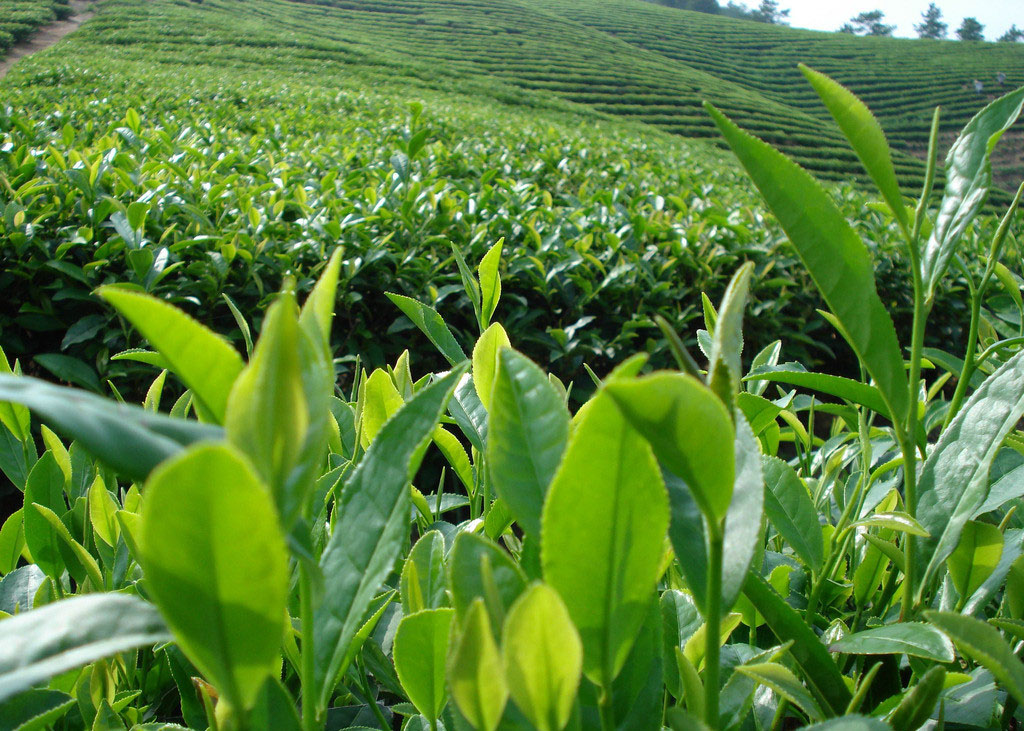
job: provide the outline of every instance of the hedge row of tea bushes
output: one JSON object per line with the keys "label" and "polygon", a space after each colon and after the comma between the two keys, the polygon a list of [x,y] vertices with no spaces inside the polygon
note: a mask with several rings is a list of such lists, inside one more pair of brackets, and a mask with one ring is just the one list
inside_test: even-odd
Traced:
{"label": "hedge row of tea bushes", "polygon": [[5,0],[0,7],[0,59],[4,56],[12,45],[28,38],[41,27],[56,20],[68,17],[71,13],[70,0]]}
{"label": "hedge row of tea bushes", "polygon": [[[383,295],[389,289],[444,307],[458,333],[470,328],[471,312],[451,263],[451,242],[470,260],[504,237],[507,267],[504,324],[524,350],[570,381],[585,363],[599,369],[641,349],[667,363],[665,344],[651,316],[660,312],[685,333],[700,312],[700,292],[719,297],[727,274],[746,258],[756,262],[750,336],[752,349],[783,336],[791,357],[845,371],[844,351],[813,313],[818,303],[774,223],[766,218],[729,162],[710,149],[642,128],[557,111],[557,101],[494,84],[472,98],[422,86],[422,68],[365,64],[357,77],[348,71],[360,54],[341,41],[314,40],[306,32],[327,9],[275,0],[250,4],[243,17],[236,2],[177,3],[158,0],[147,4],[113,3],[60,47],[21,62],[4,82],[6,107],[0,118],[0,286],[17,305],[0,311],[0,342],[28,370],[103,392],[108,379],[128,394],[138,365],[112,356],[141,342],[123,323],[110,318],[91,292],[106,282],[127,282],[176,303],[244,346],[231,304],[257,323],[268,298],[289,270],[299,273],[301,289],[328,252],[344,247],[342,300],[334,338],[341,354],[360,354],[373,365],[390,362],[406,347],[423,349],[426,367],[436,355],[420,335],[383,339],[379,335],[411,327]],[[874,242],[883,291],[900,326],[907,322],[907,279],[888,240],[888,218],[879,212],[864,218],[864,236]],[[940,343],[961,330],[965,310],[953,297],[935,334]],[[841,192],[849,213],[867,209],[864,195],[848,188]],[[505,97],[514,107],[484,98]]]}

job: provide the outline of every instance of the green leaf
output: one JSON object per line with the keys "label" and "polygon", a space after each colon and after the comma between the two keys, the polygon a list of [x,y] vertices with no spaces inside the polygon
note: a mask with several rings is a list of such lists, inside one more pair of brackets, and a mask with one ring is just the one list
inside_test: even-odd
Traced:
{"label": "green leaf", "polygon": [[[765,486],[759,444],[742,414],[735,411],[735,483],[731,502],[725,518],[721,596],[721,612],[728,613],[741,591],[757,549],[763,547]],[[721,331],[724,321],[721,317],[717,332]],[[722,318],[728,311],[723,306]]]}
{"label": "green leaf", "polygon": [[460,619],[464,617],[475,598],[484,598],[495,633],[499,632],[507,612],[513,603],[526,588],[527,582],[524,572],[505,550],[483,536],[463,531],[459,533],[449,556],[449,580],[453,605]]}
{"label": "green leaf", "polygon": [[10,614],[27,611],[32,608],[37,591],[46,580],[46,575],[36,564],[29,564],[15,569],[5,576],[0,582],[0,611]]}
{"label": "green leaf", "polygon": [[319,333],[321,342],[325,345],[329,345],[331,333],[331,326],[334,314],[338,280],[344,248],[339,245],[334,251],[320,275],[316,284],[306,299],[300,314],[300,323],[312,335],[312,327],[314,323]]}
{"label": "green leaf", "polygon": [[404,617],[399,624],[394,640],[394,662],[399,679],[409,699],[432,724],[438,719],[447,701],[445,683],[445,666],[454,611],[448,608],[421,611]]}
{"label": "green leaf", "polygon": [[990,103],[967,124],[947,154],[945,166],[946,188],[932,233],[922,255],[921,262],[922,283],[926,302],[933,301],[936,288],[955,252],[957,244],[963,233],[984,205],[992,182],[991,154],[1004,132],[1013,125],[1024,109],[1024,86]]}
{"label": "green leaf", "polygon": [[147,588],[186,655],[235,709],[249,710],[266,679],[279,673],[288,585],[288,555],[271,496],[244,457],[228,445],[197,445],[156,469],[146,484],[139,549]]}
{"label": "green leaf", "polygon": [[909,231],[910,222],[893,166],[890,149],[880,124],[865,104],[847,89],[827,76],[799,63],[799,68],[815,90],[838,125],[905,232]]}
{"label": "green leaf", "polygon": [[906,513],[898,511],[890,512],[877,512],[851,524],[851,527],[878,527],[916,536],[927,537],[929,533],[913,517]]}
{"label": "green leaf", "polygon": [[501,282],[499,269],[504,238],[501,238],[491,247],[481,260],[478,269],[478,275],[482,297],[481,307],[482,327],[488,327],[501,295]]}
{"label": "green leaf", "polygon": [[818,391],[868,408],[889,419],[889,410],[880,392],[876,387],[847,378],[825,374],[809,372],[800,363],[786,363],[781,365],[765,366],[753,370],[744,380],[751,381],[763,381],[783,383]]}
{"label": "green leaf", "polygon": [[737,666],[736,671],[753,679],[760,685],[768,686],[779,695],[800,708],[813,721],[822,720],[822,713],[817,703],[807,690],[790,670],[781,664],[769,662]]}
{"label": "green leaf", "polygon": [[171,369],[194,394],[196,401],[214,423],[223,423],[231,387],[243,367],[242,359],[235,349],[223,338],[171,305],[146,294],[110,286],[98,288],[97,292],[134,326],[166,360]]}
{"label": "green leaf", "polygon": [[696,379],[680,373],[661,373],[632,380],[619,379],[608,383],[606,390],[632,426],[649,441],[660,462],[686,482],[705,516],[717,523],[724,518],[731,500],[735,477],[734,430],[731,418],[722,401]]}
{"label": "green leaf", "polygon": [[404,404],[404,400],[394,384],[389,374],[382,369],[376,369],[365,382],[362,395],[363,407],[361,421],[362,428],[360,435],[361,444],[363,448],[367,448],[388,419],[396,413]]}
{"label": "green leaf", "polygon": [[880,390],[891,414],[901,423],[906,420],[910,406],[908,388],[902,357],[892,320],[877,294],[872,259],[867,249],[823,188],[804,170],[765,143],[743,132],[709,103],[706,108],[784,229],[829,307],[842,326],[842,333]]}
{"label": "green leaf", "polygon": [[251,729],[272,729],[276,731],[302,731],[301,722],[297,714],[297,708],[292,698],[279,679],[275,677],[267,680],[263,685],[248,719]]}
{"label": "green leaf", "polygon": [[475,345],[472,356],[472,378],[481,402],[486,410],[490,413],[492,396],[498,368],[498,360],[500,352],[511,345],[510,341],[503,327],[498,323],[494,323],[483,332]]}
{"label": "green leaf", "polygon": [[502,647],[506,677],[511,697],[533,726],[541,731],[560,731],[568,722],[576,695],[584,662],[584,648],[567,608],[559,594],[545,584],[535,583],[526,590],[514,604],[505,623],[502,636]]}
{"label": "green leaf", "polygon": [[930,451],[920,473],[916,517],[931,537],[917,540],[916,559],[920,580],[915,601],[921,602],[932,580],[957,545],[963,527],[974,513],[984,502],[989,490],[988,477],[989,469],[1007,434],[1011,432],[1024,414],[1024,350],[1006,362],[976,390]]}
{"label": "green leaf", "polygon": [[460,630],[448,667],[448,681],[452,697],[464,717],[477,729],[484,731],[494,731],[500,722],[509,694],[501,655],[493,634],[483,599],[477,598],[471,604],[460,624]]}
{"label": "green leaf", "polygon": [[767,489],[765,495],[765,511],[773,526],[801,560],[816,573],[822,566],[824,550],[824,539],[817,512],[806,487],[793,468],[779,458],[766,456],[762,460]]}
{"label": "green leaf", "polygon": [[947,566],[950,578],[960,597],[966,599],[982,586],[998,565],[1003,551],[1004,537],[997,526],[975,521],[968,521],[964,526],[958,544],[947,560]]}
{"label": "green leaf", "polygon": [[783,642],[793,642],[790,653],[801,669],[805,680],[826,712],[842,713],[848,706],[852,697],[838,668],[825,647],[801,615],[797,614],[767,582],[755,573],[751,571],[744,586],[744,593],[761,615],[779,640]]}
{"label": "green leaf", "polygon": [[66,693],[58,690],[44,689],[33,689],[24,692],[0,704],[0,728],[16,731],[36,731],[51,728],[54,723],[65,715],[75,705],[75,699]]}
{"label": "green leaf", "polygon": [[712,391],[718,395],[724,403],[731,405],[739,388],[742,376],[741,357],[743,346],[742,329],[744,309],[746,304],[750,281],[754,266],[753,262],[748,262],[735,272],[726,289],[718,315],[712,338],[712,346],[709,358],[708,379]]}
{"label": "green leaf", "polygon": [[663,468],[662,473],[670,503],[670,517],[669,536],[672,546],[695,602],[702,613],[706,611],[707,585],[707,537],[703,516],[691,490],[684,480]]}
{"label": "green leaf", "polygon": [[517,521],[528,534],[539,536],[544,499],[561,460],[569,434],[569,415],[564,403],[541,369],[524,356],[509,348],[499,354],[497,376],[490,408],[487,462],[497,495],[506,503]]}
{"label": "green leaf", "polygon": [[385,292],[386,296],[422,331],[448,361],[453,365],[466,360],[466,355],[437,311],[432,308],[406,296]]}
{"label": "green leaf", "polygon": [[0,703],[52,677],[111,655],[143,646],[170,640],[170,636],[157,610],[151,605],[136,597],[124,594],[102,593],[65,599],[0,621]]}
{"label": "green leaf", "polygon": [[314,613],[317,701],[319,707],[324,708],[341,673],[350,643],[362,623],[369,604],[392,569],[407,535],[410,507],[409,484],[415,456],[430,437],[456,384],[465,372],[467,366],[460,366],[420,391],[385,424],[346,483],[336,510],[339,517],[319,563],[324,577],[324,594]]}
{"label": "green leaf", "polygon": [[954,658],[952,645],[944,634],[931,625],[917,622],[903,622],[873,628],[844,636],[830,646],[829,651],[859,655],[905,654],[942,663],[951,663]]}
{"label": "green leaf", "polygon": [[37,413],[46,423],[76,440],[91,453],[129,479],[141,481],[162,461],[181,452],[183,447],[197,441],[222,439],[223,431],[217,427],[154,414],[137,407],[124,405],[79,390],[56,386],[34,378],[0,374],[0,399],[23,404]]}
{"label": "green leaf", "polygon": [[818,723],[804,727],[803,731],[890,731],[890,727],[884,721],[856,714],[850,714],[838,718],[834,718]]}
{"label": "green leaf", "polygon": [[23,509],[18,509],[9,515],[0,529],[0,575],[10,574],[18,565],[22,552],[25,547]]}
{"label": "green leaf", "polygon": [[923,725],[929,719],[944,688],[946,677],[946,668],[936,665],[929,669],[918,681],[915,685],[906,692],[899,704],[889,716],[888,720],[894,731],[915,731]]}
{"label": "green leaf", "polygon": [[[33,503],[25,508],[30,512],[34,510],[49,524],[53,533],[73,555],[74,559],[69,562],[73,564],[77,562],[81,567],[76,566],[77,571],[73,572],[69,565],[69,573],[83,573],[91,580],[93,590],[100,591],[104,589],[104,583],[102,573],[96,560],[85,548],[72,537],[68,529],[57,515],[49,508]],[[79,575],[75,579],[81,583],[83,576]]]}
{"label": "green leaf", "polygon": [[973,617],[945,612],[925,611],[925,617],[949,636],[963,653],[989,670],[1003,688],[1020,703],[1024,703],[1024,666],[1004,640],[997,629],[989,624]]}
{"label": "green leaf", "polygon": [[24,525],[25,531],[25,541],[36,565],[45,572],[47,576],[59,581],[65,568],[60,549],[60,540],[53,527],[39,511],[30,508],[34,505],[42,506],[56,512],[64,513],[68,510],[64,500],[64,475],[51,452],[46,452],[37,462],[30,473],[26,484],[25,497]]}
{"label": "green leaf", "polygon": [[597,684],[608,687],[620,670],[640,628],[659,575],[669,517],[667,496],[656,462],[646,441],[633,429],[607,393],[599,392],[589,404],[570,440],[564,458],[550,488],[543,512],[541,559],[545,581],[560,594],[583,640],[585,671]]}
{"label": "green leaf", "polygon": [[422,535],[408,555],[400,579],[400,589],[403,614],[409,615],[423,610],[440,608],[444,605],[447,580],[444,563],[445,543],[442,535],[439,531],[433,530]]}

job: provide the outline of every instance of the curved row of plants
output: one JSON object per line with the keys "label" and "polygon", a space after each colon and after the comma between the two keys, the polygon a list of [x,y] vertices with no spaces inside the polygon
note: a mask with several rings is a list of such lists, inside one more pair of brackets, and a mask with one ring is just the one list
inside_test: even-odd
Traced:
{"label": "curved row of plants", "polygon": [[[771,344],[741,366],[753,263],[738,267],[717,307],[704,300],[700,365],[667,321],[660,321],[677,368],[649,373],[643,352],[592,378],[595,394],[573,413],[565,384],[519,352],[501,323],[507,307],[500,240],[472,266],[455,250],[455,264],[478,334],[468,354],[438,311],[407,296],[388,295],[449,364],[426,374],[408,352],[338,391],[330,339],[345,250],[336,248],[301,307],[291,278],[273,300],[246,361],[225,339],[139,286],[107,285],[98,295],[147,339],[152,349],[135,355],[159,369],[141,408],[10,372],[0,375],[0,418],[7,473],[24,493],[24,505],[0,529],[0,625],[0,720],[8,728],[179,729],[657,729],[817,728],[831,731],[1012,726],[1024,701],[1024,528],[1017,513],[1024,491],[1024,338],[985,327],[1001,317],[985,308],[987,290],[1006,281],[1019,316],[1024,305],[1004,257],[1024,185],[991,237],[980,271],[962,264],[962,239],[991,187],[991,150],[1024,109],[1024,87],[990,105],[972,119],[946,159],[948,184],[933,218],[930,182],[912,209],[901,196],[883,134],[866,108],[843,87],[808,68],[803,71],[853,145],[905,239],[912,284],[912,335],[902,343],[877,289],[869,250],[828,193],[796,165],[709,106],[711,116],[774,212],[830,310],[822,314],[852,348],[864,375],[851,380],[779,362],[781,343]],[[954,352],[924,348],[924,337],[940,283],[954,265],[970,284],[971,334]],[[164,414],[165,388],[174,378],[188,388]],[[41,418],[42,453],[37,449],[29,410]]]}

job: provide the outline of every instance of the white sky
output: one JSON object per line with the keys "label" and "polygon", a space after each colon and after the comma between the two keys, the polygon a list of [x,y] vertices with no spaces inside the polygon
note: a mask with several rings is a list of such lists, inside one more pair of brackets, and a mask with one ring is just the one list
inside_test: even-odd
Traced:
{"label": "white sky", "polygon": [[[791,10],[789,18],[791,26],[821,30],[836,30],[844,23],[861,12],[879,9],[885,13],[885,23],[897,25],[896,37],[916,37],[913,26],[921,22],[921,14],[928,8],[929,0],[779,0],[779,8]],[[948,26],[948,38],[956,40],[955,32],[964,17],[972,16],[985,26],[983,32],[986,40],[994,40],[1014,24],[1024,30],[1024,0],[935,0],[942,13],[942,19]],[[757,7],[759,1],[747,1],[748,7]]]}

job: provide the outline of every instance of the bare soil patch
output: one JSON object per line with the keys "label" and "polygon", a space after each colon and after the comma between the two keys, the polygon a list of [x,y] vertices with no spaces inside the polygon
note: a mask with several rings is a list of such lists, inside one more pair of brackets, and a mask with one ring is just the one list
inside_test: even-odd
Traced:
{"label": "bare soil patch", "polygon": [[12,66],[20,59],[26,56],[48,48],[76,29],[94,15],[91,9],[92,3],[87,0],[71,0],[70,4],[73,9],[73,15],[68,18],[43,27],[31,39],[13,46],[6,57],[0,59],[0,80],[4,77]]}

